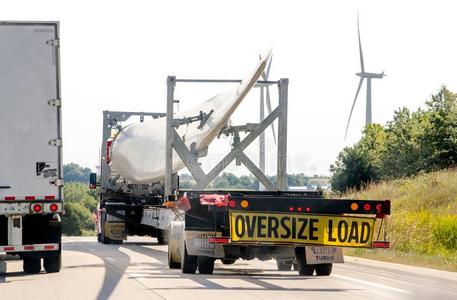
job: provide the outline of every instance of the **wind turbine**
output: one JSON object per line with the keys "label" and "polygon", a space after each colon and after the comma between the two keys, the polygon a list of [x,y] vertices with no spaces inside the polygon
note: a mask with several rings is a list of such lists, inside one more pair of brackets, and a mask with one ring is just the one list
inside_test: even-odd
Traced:
{"label": "wind turbine", "polygon": [[359,16],[357,13],[357,27],[358,33],[359,51],[361,68],[361,72],[355,74],[360,77],[360,79],[354,100],[351,109],[346,129],[345,138],[346,138],[349,125],[354,107],[364,79],[367,79],[366,107],[366,125],[371,124],[372,120],[371,85],[371,79],[381,79],[385,76],[384,71],[381,73],[371,73],[365,71],[362,47],[360,35],[359,20]]}

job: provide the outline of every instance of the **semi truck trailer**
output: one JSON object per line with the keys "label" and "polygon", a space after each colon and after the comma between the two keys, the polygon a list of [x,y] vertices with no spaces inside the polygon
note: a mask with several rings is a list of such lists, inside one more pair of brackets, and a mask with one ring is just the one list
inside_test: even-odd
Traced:
{"label": "semi truck trailer", "polygon": [[23,268],[26,273],[39,273],[43,265],[46,272],[58,272],[61,268],[61,214],[63,210],[63,194],[61,112],[59,53],[59,22],[0,22],[0,179],[0,269],[5,270],[5,261],[13,257],[23,259]]}
{"label": "semi truck trailer", "polygon": [[[168,263],[170,268],[181,268],[183,273],[213,274],[214,262],[219,259],[225,264],[233,264],[239,259],[276,259],[278,270],[296,269],[300,275],[330,275],[333,263],[343,263],[342,247],[385,248],[389,246],[386,236],[384,219],[390,214],[390,200],[378,200],[325,199],[320,191],[288,191],[285,182],[285,158],[287,102],[287,78],[276,81],[258,80],[265,68],[266,60],[261,61],[255,71],[246,80],[201,80],[177,79],[170,75],[167,80],[167,113],[153,113],[117,111],[103,111],[102,148],[100,162],[100,182],[93,173],[90,182],[92,188],[100,187],[100,201],[97,211],[97,228],[99,241],[103,243],[121,243],[130,235],[148,235],[157,237],[160,244],[168,243]],[[231,98],[244,97],[252,87],[265,87],[274,84],[279,85],[279,106],[258,123],[234,126],[225,123],[236,108],[224,104],[238,103]],[[278,116],[278,149],[278,176],[275,186],[242,151]],[[241,83],[234,92],[215,96],[197,108],[185,113],[173,114],[173,105],[177,102],[172,93],[177,82],[206,82]],[[208,183],[227,165],[233,161],[246,166],[266,187],[267,191],[221,190],[204,190]],[[208,145],[214,136],[234,135],[231,152],[207,174],[200,168],[198,159],[206,154]],[[196,188],[188,190],[180,189],[178,172],[185,165],[196,181]],[[242,132],[247,134],[241,139]]]}

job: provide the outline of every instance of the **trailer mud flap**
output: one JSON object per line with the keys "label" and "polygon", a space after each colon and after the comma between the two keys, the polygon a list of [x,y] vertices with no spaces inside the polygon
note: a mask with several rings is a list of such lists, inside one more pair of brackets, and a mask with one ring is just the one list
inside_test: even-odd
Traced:
{"label": "trailer mud flap", "polygon": [[123,240],[127,238],[126,234],[125,233],[125,224],[120,222],[113,223],[107,222],[104,225],[104,232],[106,237],[113,240]]}
{"label": "trailer mud flap", "polygon": [[223,235],[219,232],[195,231],[185,231],[186,248],[189,255],[194,255],[207,256],[211,257],[220,258],[224,257],[224,252],[223,245],[219,244],[211,243],[207,239],[212,238]]}

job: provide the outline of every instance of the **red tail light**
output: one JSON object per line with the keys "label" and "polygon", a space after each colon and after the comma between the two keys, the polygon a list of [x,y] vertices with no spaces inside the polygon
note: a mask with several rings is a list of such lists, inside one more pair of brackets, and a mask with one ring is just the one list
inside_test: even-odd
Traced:
{"label": "red tail light", "polygon": [[369,203],[365,203],[367,204],[363,204],[365,205],[363,206],[365,211],[367,211],[371,210],[371,205]]}
{"label": "red tail light", "polygon": [[374,241],[372,245],[373,248],[388,248],[390,247],[390,243],[386,241]]}
{"label": "red tail light", "polygon": [[40,213],[42,211],[42,207],[41,204],[34,204],[33,207],[33,211],[37,213]]}
{"label": "red tail light", "polygon": [[55,204],[51,204],[50,207],[51,212],[56,212],[58,209],[58,205],[54,203]]}
{"label": "red tail light", "polygon": [[297,211],[301,212],[302,210],[302,208],[301,207],[297,207]]}
{"label": "red tail light", "polygon": [[110,155],[110,149],[112,145],[112,139],[110,139],[106,141],[106,160],[108,164],[109,164],[111,160]]}
{"label": "red tail light", "polygon": [[310,208],[308,206],[306,209],[307,214],[308,213],[310,212]]}
{"label": "red tail light", "polygon": [[294,207],[290,206],[292,207],[289,207],[289,211],[293,212],[294,211]]}
{"label": "red tail light", "polygon": [[234,208],[236,204],[237,203],[233,200],[230,200],[228,203],[229,207]]}
{"label": "red tail light", "polygon": [[226,244],[230,243],[230,238],[228,237],[211,237],[213,238],[209,238],[208,241],[210,243]]}

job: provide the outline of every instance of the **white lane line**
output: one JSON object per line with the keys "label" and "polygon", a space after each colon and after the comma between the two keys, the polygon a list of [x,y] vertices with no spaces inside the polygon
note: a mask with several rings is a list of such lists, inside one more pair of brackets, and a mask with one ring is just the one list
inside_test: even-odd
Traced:
{"label": "white lane line", "polygon": [[92,252],[97,252],[97,250],[93,248],[89,248],[89,251]]}
{"label": "white lane line", "polygon": [[111,257],[105,257],[108,261],[113,262],[115,261],[115,259]]}
{"label": "white lane line", "polygon": [[344,276],[342,275],[332,274],[331,277],[334,277],[349,281],[351,281],[362,284],[371,286],[385,289],[389,290],[406,294],[412,294],[412,292],[405,290],[389,286],[381,284],[363,280],[353,278]]}

